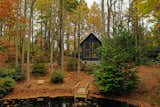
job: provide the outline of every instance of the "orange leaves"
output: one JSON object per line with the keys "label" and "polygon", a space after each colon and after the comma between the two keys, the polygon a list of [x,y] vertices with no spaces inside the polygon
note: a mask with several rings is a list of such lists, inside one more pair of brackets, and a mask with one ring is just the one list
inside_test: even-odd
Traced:
{"label": "orange leaves", "polygon": [[0,18],[2,19],[7,18],[11,18],[12,20],[15,16],[17,5],[16,5],[18,2],[18,0],[0,0]]}
{"label": "orange leaves", "polygon": [[[19,28],[22,26],[23,26],[23,25],[26,21],[26,19],[22,16],[21,9],[17,7],[20,7],[19,0],[0,0],[0,22],[5,23],[5,25],[7,28],[5,31],[5,35],[9,35],[10,36],[15,35],[15,29],[13,29],[16,25],[17,22],[19,25],[19,26],[18,30],[23,30]],[[17,17],[18,18],[18,22],[17,19]],[[18,13],[18,17],[17,16]],[[20,32],[22,31],[18,31]]]}
{"label": "orange leaves", "polygon": [[26,23],[27,22],[27,18],[26,20],[25,18],[21,16],[20,18],[19,16],[19,22],[22,23]]}
{"label": "orange leaves", "polygon": [[10,13],[11,9],[13,5],[13,1],[15,0],[3,0],[1,1],[0,10],[0,17],[8,17]]}
{"label": "orange leaves", "polygon": [[1,48],[0,53],[0,60],[1,58],[0,63],[0,67],[5,66],[7,65],[6,61],[8,60],[10,56],[14,56],[15,52],[15,49],[14,42],[7,40],[2,40],[4,41],[0,41],[0,50]]}

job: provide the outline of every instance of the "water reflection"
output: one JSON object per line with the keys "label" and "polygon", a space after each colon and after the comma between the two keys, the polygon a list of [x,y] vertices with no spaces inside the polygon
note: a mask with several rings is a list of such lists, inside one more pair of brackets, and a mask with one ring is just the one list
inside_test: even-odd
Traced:
{"label": "water reflection", "polygon": [[[20,107],[75,107],[74,100],[73,98],[56,98],[52,99],[44,98],[40,98],[42,99],[38,99],[22,100],[13,101],[15,102],[11,104],[13,105],[11,106],[15,105],[13,106]],[[134,106],[126,103],[114,101],[101,99],[102,100],[98,99],[100,100],[96,99],[93,99],[95,100],[91,100],[87,101],[87,103],[82,102],[78,103],[79,104],[75,106],[78,107],[136,107]]]}

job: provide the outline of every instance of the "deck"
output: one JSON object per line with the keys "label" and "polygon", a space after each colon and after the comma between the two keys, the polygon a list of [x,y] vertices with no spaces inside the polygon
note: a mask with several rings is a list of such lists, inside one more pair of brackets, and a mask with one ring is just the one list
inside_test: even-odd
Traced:
{"label": "deck", "polygon": [[89,92],[88,90],[89,86],[89,82],[87,83],[84,85],[83,85],[80,83],[79,83],[75,86],[74,97],[76,99],[80,98],[81,99],[87,99]]}

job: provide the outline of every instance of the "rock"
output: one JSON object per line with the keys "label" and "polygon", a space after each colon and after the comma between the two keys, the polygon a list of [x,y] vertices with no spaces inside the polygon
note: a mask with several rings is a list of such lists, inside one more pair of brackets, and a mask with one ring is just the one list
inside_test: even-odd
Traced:
{"label": "rock", "polygon": [[44,101],[44,98],[37,98],[37,101]]}
{"label": "rock", "polygon": [[8,101],[4,101],[4,102],[2,103],[6,105],[10,103]]}
{"label": "rock", "polygon": [[43,80],[38,80],[37,83],[39,85],[41,85],[45,83],[45,81]]}

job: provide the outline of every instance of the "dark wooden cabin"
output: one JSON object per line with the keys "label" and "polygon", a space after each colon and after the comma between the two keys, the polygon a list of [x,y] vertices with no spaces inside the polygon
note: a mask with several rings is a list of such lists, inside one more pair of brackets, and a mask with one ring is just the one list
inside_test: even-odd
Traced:
{"label": "dark wooden cabin", "polygon": [[87,61],[95,61],[99,60],[100,56],[97,50],[102,44],[101,41],[96,34],[92,33],[90,34],[89,35],[89,36],[82,41],[80,45],[81,47],[81,59]]}

